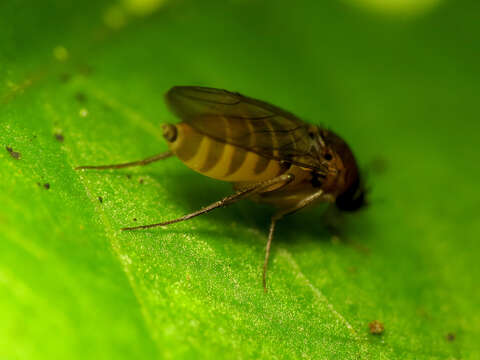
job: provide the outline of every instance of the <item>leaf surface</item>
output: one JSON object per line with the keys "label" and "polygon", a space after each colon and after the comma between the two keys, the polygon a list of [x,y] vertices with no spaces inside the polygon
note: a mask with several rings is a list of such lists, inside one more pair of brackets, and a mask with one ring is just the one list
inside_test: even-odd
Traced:
{"label": "leaf surface", "polygon": [[[137,358],[477,359],[480,355],[479,269],[479,234],[478,95],[480,91],[478,1],[444,2],[427,13],[410,18],[373,14],[344,2],[212,1],[106,1],[66,3],[52,0],[37,2],[24,0],[0,4],[0,146],[0,358],[36,359]],[[273,247],[268,280],[269,293],[262,293],[261,272],[270,209],[247,202],[172,227],[125,233],[119,228],[178,217],[231,193],[229,185],[197,175],[173,158],[146,167],[112,171],[74,171],[75,166],[136,160],[166,150],[159,124],[176,121],[163,103],[163,94],[173,85],[197,85],[223,88],[274,103],[310,122],[327,126],[342,135],[354,150],[363,168],[387,168],[367,173],[371,206],[364,212],[340,218],[332,214],[338,231],[330,231],[323,209],[305,210],[280,222]],[[383,335],[371,335],[368,324],[376,319],[385,325]]]}

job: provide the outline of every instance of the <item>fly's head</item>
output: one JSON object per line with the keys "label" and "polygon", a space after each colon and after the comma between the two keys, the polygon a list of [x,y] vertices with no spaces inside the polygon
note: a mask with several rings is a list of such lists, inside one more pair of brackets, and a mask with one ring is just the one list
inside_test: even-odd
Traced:
{"label": "fly's head", "polygon": [[356,160],[350,148],[343,139],[331,131],[321,128],[317,128],[315,137],[316,151],[320,163],[324,171],[315,175],[314,178],[317,183],[325,192],[334,196],[336,206],[343,211],[356,211],[366,205],[366,192],[362,182]]}

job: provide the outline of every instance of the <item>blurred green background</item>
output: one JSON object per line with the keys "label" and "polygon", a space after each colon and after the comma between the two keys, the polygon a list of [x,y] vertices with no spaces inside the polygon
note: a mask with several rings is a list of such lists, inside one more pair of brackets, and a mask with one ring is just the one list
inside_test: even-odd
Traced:
{"label": "blurred green background", "polygon": [[[480,253],[478,115],[480,84],[480,2],[421,0],[232,1],[155,0],[43,1],[9,0],[0,5],[0,359],[225,358],[248,359],[480,359],[479,262]],[[310,122],[327,126],[345,137],[367,173],[371,206],[365,211],[339,220],[340,234],[333,236],[323,220],[321,208],[299,213],[280,222],[271,256],[268,295],[261,288],[261,269],[270,210],[247,201],[190,222],[141,232],[121,233],[119,227],[169,219],[201,207],[231,192],[230,185],[196,175],[174,158],[147,167],[105,172],[74,172],[74,166],[135,160],[166,150],[159,124],[174,119],[164,106],[163,95],[173,85],[200,85],[229,89],[279,105]],[[370,335],[368,324],[377,319],[386,327],[382,335]]]}

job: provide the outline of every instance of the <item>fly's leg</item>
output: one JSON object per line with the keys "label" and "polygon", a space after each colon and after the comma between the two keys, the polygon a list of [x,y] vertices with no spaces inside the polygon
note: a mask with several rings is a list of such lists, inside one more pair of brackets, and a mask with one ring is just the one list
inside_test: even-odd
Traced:
{"label": "fly's leg", "polygon": [[266,277],[269,258],[271,245],[275,228],[276,222],[282,217],[280,216],[274,215],[271,219],[268,238],[266,247],[265,252],[265,258],[263,266],[263,270],[262,281],[265,294],[267,292],[266,281]]}
{"label": "fly's leg", "polygon": [[160,226],[164,226],[179,222],[185,221],[190,219],[207,213],[217,208],[226,206],[259,193],[267,189],[273,185],[280,184],[285,186],[294,180],[294,175],[290,174],[284,174],[272,179],[261,182],[251,187],[226,197],[207,206],[199,210],[183,216],[179,218],[159,223],[123,228],[120,230],[134,230],[151,228]]}
{"label": "fly's leg", "polygon": [[304,198],[297,203],[295,207],[280,211],[273,216],[272,215],[269,232],[268,239],[265,252],[265,258],[263,268],[263,275],[262,280],[263,284],[264,292],[267,292],[266,282],[266,278],[269,259],[271,246],[272,241],[276,223],[281,218],[286,215],[291,214],[304,208],[314,203],[321,199],[331,202],[334,199],[330,196],[325,194],[322,189]]}
{"label": "fly's leg", "polygon": [[117,169],[136,166],[143,166],[160,160],[165,159],[172,156],[174,154],[170,151],[166,151],[168,152],[161,153],[141,160],[130,162],[118,164],[103,165],[97,166],[80,166],[75,168],[75,170],[90,169],[104,170],[105,169]]}

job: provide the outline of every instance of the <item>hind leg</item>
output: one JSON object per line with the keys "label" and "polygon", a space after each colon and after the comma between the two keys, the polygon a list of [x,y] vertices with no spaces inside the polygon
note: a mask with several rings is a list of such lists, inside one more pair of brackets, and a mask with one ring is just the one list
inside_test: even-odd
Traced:
{"label": "hind leg", "polygon": [[240,200],[250,197],[267,189],[273,185],[280,184],[284,186],[294,180],[294,176],[291,174],[284,174],[269,180],[263,181],[249,188],[239,191],[232,195],[228,196],[205,207],[199,210],[175,219],[159,223],[123,228],[120,230],[134,230],[151,228],[160,226],[164,226],[179,222],[185,221],[198,216],[208,213],[212,210],[232,204]]}
{"label": "hind leg", "polygon": [[75,170],[92,169],[102,170],[107,169],[117,169],[136,166],[142,166],[164,159],[172,156],[174,154],[170,151],[162,153],[140,160],[131,162],[116,164],[103,165],[97,166],[93,166],[89,165],[76,167]]}

